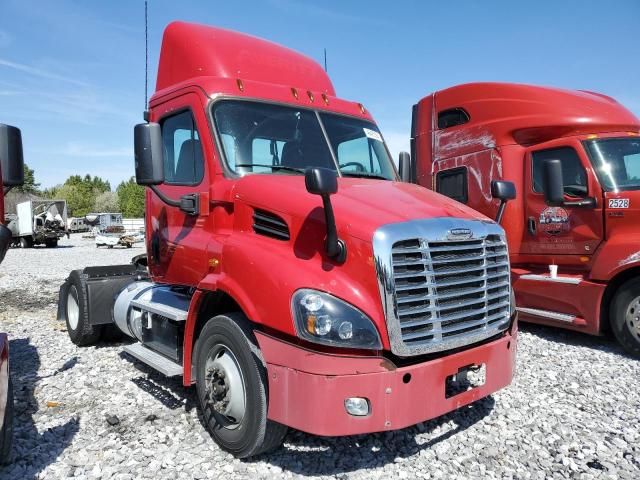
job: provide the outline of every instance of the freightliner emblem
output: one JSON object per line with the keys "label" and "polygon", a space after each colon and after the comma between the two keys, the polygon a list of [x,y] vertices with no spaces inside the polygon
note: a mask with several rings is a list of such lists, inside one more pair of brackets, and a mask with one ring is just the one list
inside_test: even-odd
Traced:
{"label": "freightliner emblem", "polygon": [[447,240],[465,240],[471,238],[473,234],[471,229],[465,228],[455,228],[448,231],[447,236]]}

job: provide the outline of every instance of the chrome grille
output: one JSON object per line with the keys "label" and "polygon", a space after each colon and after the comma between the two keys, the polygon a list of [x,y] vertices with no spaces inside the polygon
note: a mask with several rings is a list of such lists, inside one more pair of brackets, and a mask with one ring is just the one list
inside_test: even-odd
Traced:
{"label": "chrome grille", "polygon": [[[489,337],[507,328],[510,318],[510,273],[507,247],[499,226],[477,221],[466,221],[472,228],[468,239],[460,240],[448,236],[440,223],[434,223],[434,229],[423,236],[396,240],[390,243],[388,273],[379,256],[378,272],[383,272],[384,294],[388,305],[387,320],[393,350],[397,353],[407,355],[440,351],[472,343]],[[447,220],[444,225],[457,225],[459,221]],[[428,225],[428,221],[420,221]]]}

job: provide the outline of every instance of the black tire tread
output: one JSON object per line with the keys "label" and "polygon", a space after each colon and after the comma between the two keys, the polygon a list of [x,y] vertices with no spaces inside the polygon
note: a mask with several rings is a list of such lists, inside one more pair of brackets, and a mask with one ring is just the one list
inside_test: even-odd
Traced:
{"label": "black tire tread", "polygon": [[67,297],[64,298],[65,305],[64,309],[67,329],[70,338],[73,343],[79,346],[87,346],[96,344],[100,339],[102,330],[100,325],[92,325],[89,323],[88,304],[86,284],[86,279],[81,270],[73,270],[68,279],[69,284],[68,288],[75,286],[78,297],[79,313],[79,321],[77,330],[72,330],[69,324],[66,312],[66,307]]}
{"label": "black tire tread", "polygon": [[640,359],[640,343],[629,330],[624,317],[629,301],[640,294],[640,278],[632,278],[620,286],[615,294],[611,303],[609,312],[610,318],[610,327],[613,332],[615,337],[622,347],[631,355]]}
{"label": "black tire tread", "polygon": [[[257,387],[259,396],[264,400],[260,402],[258,414],[260,421],[254,436],[255,440],[247,447],[241,450],[231,450],[224,445],[219,446],[240,458],[249,458],[275,449],[280,446],[288,430],[286,426],[267,419],[268,393],[268,381],[266,373],[266,366],[259,350],[249,322],[241,312],[233,312],[214,317],[207,322],[200,335],[196,346],[194,358],[196,363],[200,357],[200,348],[206,338],[215,334],[217,328],[230,328],[235,329],[239,339],[241,338],[251,352],[251,356],[253,360],[249,366],[255,368],[254,372],[259,380]],[[213,435],[212,431],[216,420],[210,417],[214,416],[201,405],[201,409],[206,426]],[[200,402],[200,392],[197,398]]]}

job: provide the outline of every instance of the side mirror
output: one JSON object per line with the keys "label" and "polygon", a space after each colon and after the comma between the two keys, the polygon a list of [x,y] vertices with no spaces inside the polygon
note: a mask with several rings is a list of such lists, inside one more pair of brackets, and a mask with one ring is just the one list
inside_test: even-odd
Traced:
{"label": "side mirror", "polygon": [[562,166],[560,160],[556,159],[546,160],[543,164],[543,172],[542,185],[545,201],[549,206],[559,206],[564,204],[564,196],[563,179]]}
{"label": "side mirror", "polygon": [[496,222],[501,223],[506,205],[507,201],[511,200],[516,198],[516,189],[514,183],[509,181],[493,180],[491,183],[491,191],[492,197],[500,200],[499,208],[496,217]]}
{"label": "side mirror", "polygon": [[325,244],[325,250],[328,256],[338,262],[343,263],[346,259],[346,245],[342,240],[338,238],[334,214],[330,198],[330,196],[336,193],[338,188],[336,172],[330,169],[315,167],[310,167],[305,170],[305,184],[306,188],[309,193],[321,196],[323,203],[327,233]]}
{"label": "side mirror", "polygon": [[411,170],[412,168],[411,161],[411,157],[409,153],[405,152],[399,152],[399,159],[398,164],[400,177],[403,182],[410,183],[412,180]]}
{"label": "side mirror", "polygon": [[491,193],[493,198],[496,198],[502,201],[506,201],[511,200],[516,198],[516,190],[515,186],[513,182],[509,181],[495,180],[491,182]]}
{"label": "side mirror", "polygon": [[24,182],[24,163],[21,133],[18,128],[0,123],[0,169],[2,176],[2,182],[4,186],[9,188],[22,185]]}
{"label": "side mirror", "polygon": [[164,182],[164,171],[163,146],[160,125],[157,123],[143,123],[135,126],[134,131],[135,171],[136,177],[136,181],[139,185],[148,186],[158,185]]}

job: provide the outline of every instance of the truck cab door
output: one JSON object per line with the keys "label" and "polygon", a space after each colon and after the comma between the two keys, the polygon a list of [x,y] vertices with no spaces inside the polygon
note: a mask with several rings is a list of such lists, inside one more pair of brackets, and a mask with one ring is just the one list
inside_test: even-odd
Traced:
{"label": "truck cab door", "polygon": [[[525,227],[521,253],[536,256],[531,258],[531,263],[555,264],[562,265],[580,265],[580,257],[593,255],[603,236],[603,219],[601,191],[582,146],[578,141],[562,139],[562,141],[550,142],[542,148],[532,148],[526,155],[524,192],[525,196]],[[592,197],[596,199],[595,206],[583,207],[565,205],[556,207],[548,206],[545,202],[542,189],[543,163],[551,158],[560,160],[563,172],[565,201],[574,201]]]}
{"label": "truck cab door", "polygon": [[161,126],[164,160],[164,183],[156,187],[167,197],[185,202],[188,207],[192,202],[196,211],[166,204],[151,190],[147,188],[147,202],[146,235],[149,267],[154,279],[167,283],[195,286],[207,273],[206,246],[209,240],[212,220],[209,215],[209,195],[210,173],[205,157],[204,136],[208,131],[204,109],[198,94],[188,93],[168,101],[155,109],[154,115]]}

